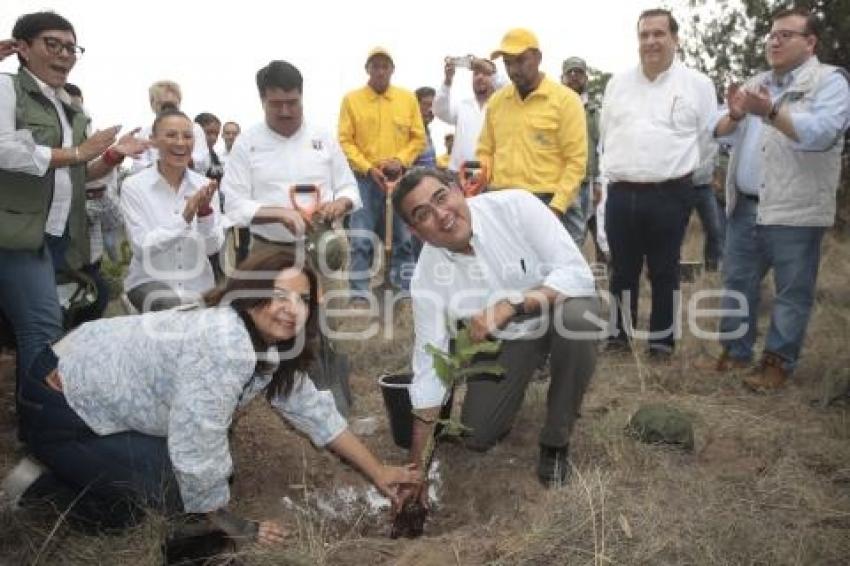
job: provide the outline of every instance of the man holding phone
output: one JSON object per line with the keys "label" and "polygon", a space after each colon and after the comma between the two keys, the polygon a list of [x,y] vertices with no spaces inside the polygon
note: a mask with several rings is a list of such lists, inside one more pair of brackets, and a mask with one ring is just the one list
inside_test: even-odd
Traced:
{"label": "man holding phone", "polygon": [[[454,142],[450,151],[448,169],[455,173],[459,172],[465,161],[476,161],[475,153],[477,142],[484,120],[486,105],[490,97],[505,81],[500,79],[495,65],[492,61],[471,56],[464,57],[446,57],[444,69],[444,80],[433,102],[433,111],[435,116],[456,128]],[[460,101],[452,101],[451,91],[455,73],[459,63],[472,71],[472,88],[474,96]]]}

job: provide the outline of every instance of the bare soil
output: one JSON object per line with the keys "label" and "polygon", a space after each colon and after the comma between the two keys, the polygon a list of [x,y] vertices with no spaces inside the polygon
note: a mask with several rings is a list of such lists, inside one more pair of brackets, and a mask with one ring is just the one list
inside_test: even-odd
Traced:
{"label": "bare soil", "polygon": [[[739,384],[742,373],[721,376],[694,370],[691,363],[699,354],[719,352],[715,342],[698,340],[686,332],[672,364],[653,365],[638,351],[635,356],[601,356],[573,438],[570,454],[574,468],[569,485],[547,491],[536,481],[537,437],[545,404],[546,381],[533,381],[512,432],[494,449],[481,455],[449,441],[437,447],[434,509],[419,540],[389,539],[389,519],[362,476],[329,453],[317,450],[280,420],[261,399],[237,419],[231,440],[236,474],[232,488],[235,509],[253,518],[279,518],[290,531],[284,548],[272,551],[244,547],[238,557],[246,564],[431,565],[470,564],[847,564],[850,548],[850,400],[833,386],[850,365],[850,249],[846,235],[832,233],[825,240],[817,301],[801,363],[790,386],[781,393],[764,396],[750,394]],[[157,564],[162,523],[155,517],[125,536],[86,537],[20,513],[0,513],[0,558],[0,564]],[[406,453],[393,445],[376,380],[382,372],[403,370],[408,362],[411,335],[409,314],[401,304],[394,334],[345,345],[355,365],[351,381],[355,400],[351,421],[373,416],[378,422],[377,431],[363,439],[384,460],[402,463]],[[630,414],[646,402],[667,402],[693,416],[696,446],[693,452],[638,443],[622,432]],[[13,435],[12,374],[0,378],[0,473],[9,469],[21,454]],[[693,284],[683,285],[686,301],[695,290],[721,288],[718,274],[701,274]],[[700,259],[700,230],[692,225],[682,259]],[[763,309],[759,333],[765,331],[770,311]],[[649,296],[644,289],[641,316],[645,321]],[[368,321],[350,323],[352,331]]]}

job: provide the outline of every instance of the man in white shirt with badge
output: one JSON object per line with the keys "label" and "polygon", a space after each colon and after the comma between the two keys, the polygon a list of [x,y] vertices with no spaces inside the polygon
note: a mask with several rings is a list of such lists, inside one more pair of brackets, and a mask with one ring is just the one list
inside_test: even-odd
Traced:
{"label": "man in white shirt with badge", "polygon": [[601,174],[608,182],[605,223],[613,268],[611,292],[618,305],[617,329],[608,340],[608,350],[629,352],[636,323],[640,276],[645,258],[647,264],[652,294],[652,307],[649,328],[649,356],[659,360],[669,359],[675,345],[674,314],[679,284],[680,249],[692,205],[694,172],[708,158],[713,142],[706,123],[718,107],[715,90],[708,76],[683,66],[675,57],[678,46],[678,24],[670,12],[661,8],[643,11],[638,20],[640,65],[615,75],[607,85],[600,118]]}
{"label": "man in white shirt with badge", "polygon": [[291,245],[301,240],[305,232],[305,220],[291,203],[290,188],[296,185],[316,185],[319,190],[319,205],[316,213],[329,220],[336,221],[360,207],[361,202],[355,179],[341,148],[334,137],[304,120],[302,103],[303,79],[298,69],[286,61],[273,61],[257,72],[257,85],[265,114],[265,121],[247,130],[238,137],[229,155],[222,187],[225,198],[225,211],[232,224],[242,227],[251,226],[252,248]]}
{"label": "man in white shirt with badge", "polygon": [[407,222],[413,234],[425,241],[411,284],[415,339],[412,366],[414,374],[410,395],[415,417],[410,459],[417,464],[447,392],[434,371],[433,359],[426,349],[428,345],[448,351],[451,329],[465,321],[475,342],[494,336],[504,338],[498,360],[506,372],[500,377],[476,376],[468,380],[461,420],[470,430],[464,444],[475,451],[487,451],[510,432],[532,374],[548,357],[551,376],[543,425],[539,438],[540,456],[537,473],[544,485],[561,485],[567,480],[569,439],[580,408],[583,395],[595,369],[597,341],[601,335],[594,281],[590,268],[558,218],[535,195],[523,190],[504,190],[467,199],[446,173],[420,168],[404,176],[392,197],[396,213]]}

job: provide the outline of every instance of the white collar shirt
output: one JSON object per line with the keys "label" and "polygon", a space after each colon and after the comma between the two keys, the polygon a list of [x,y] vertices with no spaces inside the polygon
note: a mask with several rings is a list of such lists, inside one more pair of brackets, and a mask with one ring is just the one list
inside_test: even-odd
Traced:
{"label": "white collar shirt", "polygon": [[278,242],[292,242],[296,239],[283,225],[275,223],[250,225],[261,206],[292,207],[289,188],[298,184],[316,184],[320,191],[320,202],[325,203],[344,197],[351,200],[354,212],[362,206],[355,178],[337,140],[327,132],[313,127],[306,122],[289,138],[272,131],[264,122],[253,126],[236,139],[227,160],[222,186],[225,202],[225,211],[230,222],[237,226],[250,226],[252,232],[268,240]]}
{"label": "white collar shirt", "polygon": [[[410,390],[413,408],[435,407],[444,401],[445,389],[435,373],[432,358],[425,348],[429,344],[446,352],[450,337],[449,328],[455,328],[457,320],[465,320],[495,302],[540,286],[548,287],[568,297],[588,297],[596,294],[593,275],[586,261],[556,216],[535,195],[523,190],[502,190],[469,199],[473,235],[471,243],[474,255],[459,254],[425,244],[417,264],[411,284],[415,339],[412,363],[414,378]],[[541,330],[540,317],[509,325],[504,331],[506,338],[525,335]]]}
{"label": "white collar shirt", "polygon": [[[60,237],[64,232],[71,206],[73,190],[68,167],[55,168],[53,196],[45,226],[45,233]],[[65,90],[51,87],[24,68],[24,72],[29,73],[39,87],[44,96],[53,104],[60,122],[62,135],[62,148],[68,148],[73,146],[73,131],[62,103],[72,104]],[[48,165],[50,160],[50,152],[48,152]]]}
{"label": "white collar shirt", "polygon": [[436,117],[449,124],[455,126],[455,136],[448,166],[449,170],[457,172],[465,161],[472,161],[477,159],[475,155],[476,146],[485,117],[486,105],[480,105],[475,97],[466,98],[458,102],[453,102],[451,96],[451,88],[443,84],[437,93],[433,105],[433,110]]}
{"label": "white collar shirt", "polygon": [[192,298],[214,286],[213,272],[208,257],[220,250],[224,240],[218,196],[214,195],[211,204],[212,214],[202,218],[196,217],[188,224],[183,216],[186,200],[210,181],[192,170],[187,170],[176,192],[160,174],[157,167],[153,166],[127,178],[123,184],[121,194],[121,207],[132,252],[132,258],[124,284],[126,290],[130,290],[144,283],[155,281],[165,283],[181,296]]}
{"label": "white collar shirt", "polygon": [[674,60],[669,69],[657,76],[653,82],[648,79],[640,66],[616,75],[607,86],[600,116],[600,174],[610,181],[657,182],[680,177],[692,173],[713,158],[716,145],[708,128],[708,120],[717,110],[717,100],[712,81],[705,75]]}

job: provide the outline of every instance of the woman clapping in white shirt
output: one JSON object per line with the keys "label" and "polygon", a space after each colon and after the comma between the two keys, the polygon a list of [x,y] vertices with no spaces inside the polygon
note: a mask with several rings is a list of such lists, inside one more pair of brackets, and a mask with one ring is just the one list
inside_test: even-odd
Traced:
{"label": "woman clapping in white shirt", "polygon": [[168,108],[159,113],[153,125],[151,140],[158,151],[158,160],[151,166],[127,178],[122,188],[121,206],[133,255],[124,285],[130,302],[141,312],[167,309],[178,305],[197,301],[201,294],[214,286],[214,278],[208,256],[217,252],[224,242],[216,184],[189,168],[194,142],[193,123],[185,114],[175,108]]}

